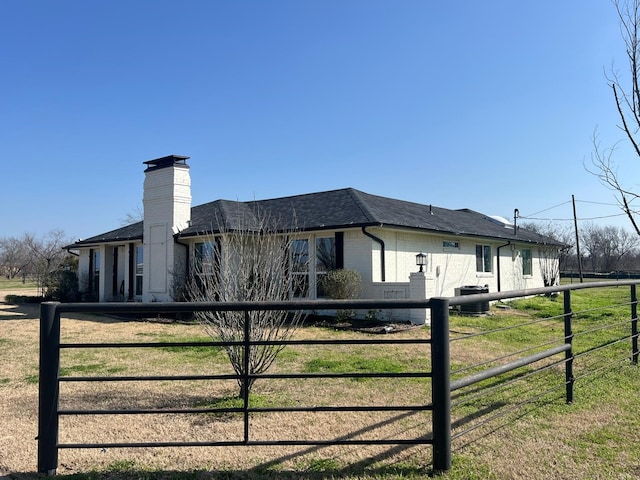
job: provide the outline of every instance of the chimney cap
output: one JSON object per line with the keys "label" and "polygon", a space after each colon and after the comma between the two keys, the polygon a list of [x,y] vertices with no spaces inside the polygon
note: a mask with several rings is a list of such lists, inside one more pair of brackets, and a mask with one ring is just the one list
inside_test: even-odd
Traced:
{"label": "chimney cap", "polygon": [[188,167],[185,161],[191,157],[186,156],[176,155],[167,156],[143,162],[147,167],[146,172],[152,170],[174,166],[179,166]]}

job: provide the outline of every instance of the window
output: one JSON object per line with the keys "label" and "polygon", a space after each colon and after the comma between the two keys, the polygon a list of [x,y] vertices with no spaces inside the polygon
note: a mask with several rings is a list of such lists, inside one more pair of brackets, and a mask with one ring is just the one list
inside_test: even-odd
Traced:
{"label": "window", "polygon": [[521,249],[522,267],[522,272],[524,276],[532,276],[532,254],[531,249]]}
{"label": "window", "polygon": [[195,262],[195,272],[198,274],[213,274],[215,262],[216,244],[214,240],[207,241],[195,244],[194,252]]}
{"label": "window", "polygon": [[461,247],[460,246],[458,241],[452,241],[446,240],[444,241],[443,242],[443,248],[446,249],[458,249]]}
{"label": "window", "polygon": [[317,298],[324,297],[325,295],[321,285],[322,283],[321,279],[328,271],[337,269],[336,258],[336,243],[334,237],[320,237],[315,240],[316,252],[316,294]]}
{"label": "window", "polygon": [[488,273],[492,272],[492,265],[491,246],[487,245],[476,245],[476,272]]}
{"label": "window", "polygon": [[143,294],[143,245],[138,245],[135,250],[135,295],[139,296]]}
{"label": "window", "polygon": [[307,297],[309,289],[309,239],[297,239],[292,241],[291,264],[291,268],[293,285],[291,286],[292,292],[295,297]]}
{"label": "window", "polygon": [[100,251],[93,251],[93,262],[92,283],[92,287],[91,292],[95,295],[97,295],[99,291],[100,271]]}

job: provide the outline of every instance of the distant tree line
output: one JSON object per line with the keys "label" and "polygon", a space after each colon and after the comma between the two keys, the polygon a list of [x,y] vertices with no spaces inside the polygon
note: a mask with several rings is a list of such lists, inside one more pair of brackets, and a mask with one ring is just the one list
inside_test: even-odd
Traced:
{"label": "distant tree line", "polygon": [[[581,264],[583,272],[606,273],[618,271],[640,272],[640,237],[634,233],[617,226],[604,226],[591,223],[585,223],[579,226],[577,239],[579,243]],[[546,225],[532,224],[524,224],[523,227],[537,232],[552,238],[560,244],[565,245],[560,251],[558,256],[560,272],[579,271],[576,243],[576,237],[574,228],[556,224],[550,223]]]}
{"label": "distant tree line", "polygon": [[76,299],[78,289],[77,280],[77,258],[62,248],[71,243],[62,230],[54,230],[39,238],[31,233],[26,233],[19,237],[8,237],[0,238],[0,274],[7,279],[19,279],[25,284],[27,280],[36,282],[40,296],[59,300],[72,301]]}

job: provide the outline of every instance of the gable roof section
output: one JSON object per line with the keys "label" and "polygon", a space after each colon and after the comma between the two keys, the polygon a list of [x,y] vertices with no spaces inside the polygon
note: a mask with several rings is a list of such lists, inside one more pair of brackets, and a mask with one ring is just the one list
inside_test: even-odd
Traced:
{"label": "gable roof section", "polygon": [[[453,210],[373,195],[351,188],[337,190],[256,201],[244,202],[220,200],[193,207],[191,211],[191,224],[179,234],[184,237],[195,236],[227,230],[239,229],[255,223],[257,212],[264,212],[271,222],[273,228],[280,231],[333,229],[375,226],[412,229],[446,234],[558,245],[554,240],[520,228],[514,236],[513,227],[508,228],[485,215],[468,209]],[[75,247],[89,244],[142,239],[143,229],[142,221],[75,243]]]}

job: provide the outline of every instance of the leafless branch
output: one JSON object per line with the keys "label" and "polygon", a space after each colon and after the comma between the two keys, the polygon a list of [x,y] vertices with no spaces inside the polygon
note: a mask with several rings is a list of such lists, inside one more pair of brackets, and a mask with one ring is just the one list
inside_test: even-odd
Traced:
{"label": "leafless branch", "polygon": [[[625,45],[628,64],[628,81],[624,82],[620,75],[612,67],[609,75],[605,75],[613,94],[613,98],[621,123],[620,128],[629,142],[637,158],[640,158],[640,63],[640,0],[612,0],[619,19],[621,36]],[[612,158],[616,146],[610,148],[602,149],[598,142],[597,137],[594,133],[593,140],[594,150],[591,161],[592,169],[586,168],[589,172],[595,175],[603,185],[612,190],[622,210],[630,221],[636,233],[640,236],[640,229],[636,220],[636,215],[631,206],[632,202],[638,198],[638,194],[624,185],[620,176],[614,166]]]}
{"label": "leafless branch", "polygon": [[[187,288],[189,298],[194,301],[221,302],[256,301],[275,301],[289,299],[296,279],[290,267],[290,258],[295,232],[278,232],[274,230],[274,221],[260,210],[243,218],[241,227],[233,229],[222,228],[222,231],[208,237],[199,254],[192,277]],[[302,312],[270,311],[259,311],[243,312],[222,311],[198,313],[198,318],[212,337],[231,342],[243,341],[245,328],[245,318],[249,320],[250,341],[286,340],[291,337],[301,319]],[[249,374],[259,374],[269,369],[284,345],[259,345],[251,348],[249,358]],[[243,346],[227,346],[226,352],[237,375],[244,375]],[[246,385],[241,377],[238,381],[241,397],[246,387],[250,392],[254,379]]]}

